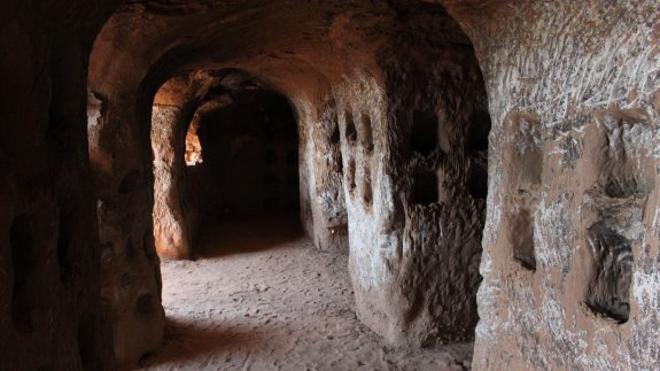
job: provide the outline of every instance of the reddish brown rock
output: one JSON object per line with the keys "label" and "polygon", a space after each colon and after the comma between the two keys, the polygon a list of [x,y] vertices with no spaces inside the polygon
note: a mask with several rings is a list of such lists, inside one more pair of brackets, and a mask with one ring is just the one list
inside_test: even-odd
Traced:
{"label": "reddish brown rock", "polygon": [[0,13],[0,119],[0,332],[0,369],[103,369],[135,362],[161,344],[164,323],[158,257],[190,258],[207,199],[222,208],[231,203],[202,190],[210,175],[185,167],[186,134],[192,121],[198,127],[203,154],[224,155],[204,139],[204,119],[232,116],[233,94],[254,89],[279,94],[297,119],[298,195],[302,225],[318,250],[331,253],[347,253],[358,318],[391,343],[419,346],[475,339],[475,369],[653,369],[660,353],[658,326],[660,313],[656,197],[658,122],[658,6],[651,0],[574,2],[456,0],[367,2],[361,1],[280,1],[174,0],[22,3],[10,0]]}

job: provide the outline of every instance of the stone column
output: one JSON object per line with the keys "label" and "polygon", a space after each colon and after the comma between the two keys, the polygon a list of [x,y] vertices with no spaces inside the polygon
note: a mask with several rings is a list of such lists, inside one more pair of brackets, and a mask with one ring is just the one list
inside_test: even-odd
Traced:
{"label": "stone column", "polygon": [[340,136],[335,103],[331,97],[324,104],[303,111],[303,115],[299,115],[299,136],[301,143],[300,160],[301,198],[302,202],[301,212],[306,230],[317,248],[324,251],[347,252],[348,248],[348,233],[346,207],[344,200],[342,155],[340,149]]}
{"label": "stone column", "polygon": [[180,126],[186,127],[181,109],[175,106],[164,106],[154,105],[152,113],[151,141],[154,155],[154,207],[153,212],[155,247],[159,256],[178,259],[189,257],[191,240],[187,222],[184,217],[184,210],[182,206],[182,199],[183,195],[182,182],[184,161],[183,144],[184,139],[180,133],[185,131]]}
{"label": "stone column", "polygon": [[164,313],[161,303],[161,282],[159,260],[155,252],[152,219],[153,191],[153,179],[148,120],[139,126],[133,116],[136,111],[130,100],[109,102],[104,100],[101,95],[92,93],[88,105],[88,124],[89,152],[97,202],[97,216],[101,249],[101,269],[103,278],[101,292],[113,330],[115,360],[120,364],[137,362],[142,355],[159,347],[162,340],[164,324]]}

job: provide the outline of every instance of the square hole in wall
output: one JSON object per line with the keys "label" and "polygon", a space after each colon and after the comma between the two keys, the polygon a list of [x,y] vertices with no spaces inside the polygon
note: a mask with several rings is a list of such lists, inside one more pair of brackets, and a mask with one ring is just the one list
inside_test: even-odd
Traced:
{"label": "square hole in wall", "polygon": [[355,160],[351,158],[349,161],[348,166],[347,178],[347,182],[349,186],[349,192],[352,194],[356,186],[355,178],[356,166]]}
{"label": "square hole in wall", "polygon": [[438,177],[436,171],[419,171],[414,174],[413,193],[413,203],[423,205],[427,205],[438,202],[439,198],[438,187]]}
{"label": "square hole in wall", "polygon": [[349,144],[353,145],[356,142],[357,138],[357,132],[355,124],[353,118],[352,114],[350,111],[346,111],[345,114],[345,121],[346,125],[345,132],[345,137]]}
{"label": "square hole in wall", "polygon": [[426,156],[433,152],[438,147],[438,120],[435,112],[428,110],[416,110],[413,114],[413,120],[411,134],[411,146],[412,150]]}
{"label": "square hole in wall", "polygon": [[373,193],[372,189],[371,172],[367,166],[364,170],[364,176],[362,188],[363,200],[367,208],[371,208],[373,201]]}
{"label": "square hole in wall", "polygon": [[594,261],[593,275],[590,282],[586,304],[593,312],[613,319],[620,323],[628,321],[630,309],[629,295],[632,279],[633,258],[630,240],[608,227],[601,221],[588,228],[589,241],[592,249]]}
{"label": "square hole in wall", "polygon": [[469,168],[467,176],[467,186],[469,194],[475,199],[487,199],[488,183],[488,176],[487,169],[485,165],[486,164],[472,163]]}
{"label": "square hole in wall", "polygon": [[335,155],[334,158],[334,164],[333,169],[335,173],[338,173],[343,175],[343,157],[341,153],[341,151],[337,151],[336,157]]}
{"label": "square hole in wall", "polygon": [[467,131],[465,144],[466,148],[466,152],[479,151],[484,151],[488,149],[488,137],[491,127],[491,122],[489,113],[486,108],[475,111]]}
{"label": "square hole in wall", "polygon": [[534,249],[534,225],[533,214],[526,208],[519,208],[513,215],[511,219],[510,238],[512,246],[514,259],[523,267],[534,272],[536,269],[536,263]]}
{"label": "square hole in wall", "polygon": [[330,142],[333,144],[338,145],[340,142],[340,132],[339,127],[336,121],[334,122],[333,123],[333,129],[331,135]]}
{"label": "square hole in wall", "polygon": [[370,116],[366,112],[362,117],[360,129],[360,144],[366,151],[370,153],[373,149],[373,143],[372,124]]}

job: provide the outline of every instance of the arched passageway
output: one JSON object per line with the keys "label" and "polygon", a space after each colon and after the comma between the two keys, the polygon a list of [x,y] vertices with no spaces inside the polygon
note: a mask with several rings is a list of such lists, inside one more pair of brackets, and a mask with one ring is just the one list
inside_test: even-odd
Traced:
{"label": "arched passageway", "polygon": [[[286,98],[261,86],[246,74],[235,70],[220,71],[201,71],[171,79],[162,86],[156,95],[152,109],[151,144],[154,154],[154,206],[153,213],[156,250],[162,258],[189,258],[198,253],[191,248],[205,228],[223,222],[265,217],[284,217],[297,226],[301,220],[298,214],[299,204],[298,146],[297,123],[292,108]],[[209,84],[204,91],[193,91],[204,78]]]}
{"label": "arched passageway", "polygon": [[[90,68],[90,87],[94,97],[109,97],[95,124],[90,125],[91,159],[110,158],[114,165],[108,172],[109,185],[118,181],[120,198],[109,188],[104,213],[118,218],[112,227],[102,229],[101,239],[118,247],[117,256],[131,255],[126,235],[147,233],[153,223],[156,250],[162,258],[192,258],[208,223],[298,206],[304,231],[319,251],[347,256],[344,275],[350,275],[357,317],[391,345],[433,346],[443,341],[458,344],[472,340],[477,319],[476,296],[481,233],[485,214],[487,150],[487,137],[490,126],[485,90],[476,58],[467,38],[441,7],[424,3],[405,9],[397,5],[360,5],[354,11],[327,19],[334,6],[311,7],[281,14],[282,20],[265,11],[250,21],[262,24],[245,31],[241,22],[231,20],[237,9],[215,9],[215,17],[228,17],[228,23],[217,29],[223,36],[211,32],[216,23],[201,28],[190,51],[185,41],[170,51],[171,39],[181,36],[168,28],[172,18],[153,8],[128,5],[109,20],[96,41]],[[156,348],[163,328],[163,311],[154,299],[154,315],[144,316],[124,309],[147,295],[159,299],[161,276],[127,286],[116,283],[127,298],[111,303],[118,316],[115,339],[117,358],[129,362]],[[202,163],[185,166],[186,135],[193,126],[202,149]],[[228,54],[218,53],[234,42],[234,37],[251,40],[264,49],[256,53],[239,47]],[[130,43],[117,39],[126,37],[125,29],[146,14],[154,17],[146,28],[136,28]],[[380,20],[360,30],[359,14],[379,13]],[[209,14],[193,12],[185,17],[191,25],[210,21]],[[142,338],[139,346],[122,341],[139,326],[147,327],[130,338]],[[159,269],[157,261],[147,259],[148,272]],[[153,165],[143,145],[153,148]],[[133,223],[125,223],[122,215],[133,215]],[[279,33],[263,33],[269,27],[283,30]],[[156,181],[153,196],[149,193],[151,178]],[[140,49],[139,44],[150,45],[153,50]],[[145,64],[135,66],[137,54]],[[124,273],[136,268],[119,266]],[[327,33],[310,31],[321,26]],[[288,120],[288,126],[272,126]]]}
{"label": "arched passageway", "polygon": [[[659,347],[658,238],[658,8],[655,0],[527,1],[489,0],[308,1],[261,0],[10,1],[0,8],[0,370],[102,370],[134,366],[142,360],[152,364],[216,368],[218,357],[231,352],[260,367],[338,368],[328,349],[340,349],[339,366],[348,368],[656,369]],[[184,196],[191,180],[184,164],[187,129],[200,109],[223,105],[222,92],[242,79],[223,82],[223,72],[239,71],[264,89],[284,96],[297,122],[299,216],[306,237],[296,246],[191,260],[206,242],[202,232],[206,213]],[[247,311],[250,319],[232,329],[186,323],[211,319],[231,325],[239,306],[222,300],[258,281],[259,264],[288,273],[320,273],[326,280],[307,279],[290,292],[319,292],[309,304],[309,295],[292,295],[281,309],[295,308],[281,322]],[[152,151],[153,117],[184,123],[170,127],[176,155],[160,157]],[[305,354],[295,359],[254,339],[297,333],[298,345],[286,354]],[[362,348],[332,347],[336,334],[312,326],[337,321]],[[278,304],[286,284],[236,294],[239,303],[248,296]],[[194,350],[192,359],[166,359],[179,340]],[[231,289],[210,297],[184,286]],[[162,275],[192,272],[186,279],[168,281],[163,291]],[[230,231],[218,229],[218,240],[232,243]],[[236,272],[232,277],[201,274],[218,271]],[[200,135],[201,148],[214,150]],[[168,283],[184,282],[182,292]],[[196,333],[202,342],[187,342]]]}

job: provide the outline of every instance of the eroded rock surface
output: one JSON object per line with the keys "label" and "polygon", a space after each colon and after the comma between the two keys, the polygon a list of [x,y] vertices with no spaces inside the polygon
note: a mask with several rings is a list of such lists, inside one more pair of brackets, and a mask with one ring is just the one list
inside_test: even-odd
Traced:
{"label": "eroded rock surface", "polygon": [[[477,318],[475,296],[479,279],[478,266],[486,195],[487,137],[490,126],[483,83],[469,40],[439,5],[404,2],[388,4],[301,4],[293,9],[256,6],[248,16],[232,5],[195,9],[149,2],[128,4],[108,22],[96,42],[90,71],[91,87],[95,94],[119,98],[121,113],[108,109],[105,117],[114,122],[113,115],[132,121],[125,112],[133,112],[135,124],[125,127],[125,139],[111,144],[117,150],[126,146],[138,146],[146,140],[141,127],[148,127],[146,103],[168,74],[204,68],[220,71],[227,67],[240,69],[242,74],[228,75],[209,87],[210,95],[216,85],[229,92],[245,84],[247,75],[288,96],[298,120],[301,215],[306,230],[321,251],[348,252],[359,317],[374,330],[395,344],[427,345],[439,341],[471,340]],[[163,239],[177,251],[187,249],[183,218],[157,190],[156,199],[170,205],[171,213],[158,212],[167,231]],[[169,191],[176,188],[178,176],[176,171],[163,178]],[[158,107],[152,115],[155,125],[170,114]],[[182,35],[186,28],[197,45],[193,49]],[[226,47],[237,36],[243,41],[233,49]],[[227,19],[219,38],[217,19]],[[134,25],[148,19],[149,26],[140,29]],[[133,155],[126,164],[143,161]],[[115,42],[128,34],[131,42]],[[244,29],[244,22],[261,26]],[[129,102],[122,99],[138,95],[139,99]],[[123,211],[135,206],[117,204]],[[156,157],[156,164],[168,162]],[[157,236],[164,234],[157,224]],[[282,31],[264,33],[270,28]]]}
{"label": "eroded rock surface", "polygon": [[[287,98],[298,120],[299,187],[301,219],[317,250],[347,254],[359,319],[392,343],[418,346],[472,338],[477,319],[474,369],[655,369],[660,355],[658,211],[659,11],[654,0],[605,1],[395,0],[384,2],[347,1],[175,0],[24,2],[9,0],[0,11],[0,118],[0,332],[0,369],[103,369],[134,362],[160,345],[164,326],[158,252],[178,258],[189,256],[201,213],[194,207],[200,200],[182,206],[174,196],[187,188],[184,160],[186,130],[204,105],[222,105],[211,87],[231,90],[245,81],[234,75],[226,81],[208,71],[236,70]],[[172,147],[154,155],[151,145],[152,133]],[[168,207],[154,212],[155,200]],[[154,189],[154,174],[163,182]]]}
{"label": "eroded rock surface", "polygon": [[481,268],[483,278],[478,297],[480,323],[477,328],[474,363],[476,369],[657,369],[660,346],[657,328],[660,314],[657,229],[658,107],[658,8],[654,1],[599,2],[530,2],[507,6],[505,2],[449,1],[443,2],[472,39],[485,77],[493,126],[490,141],[488,202]]}
{"label": "eroded rock surface", "polygon": [[36,4],[10,0],[2,3],[0,16],[0,105],[0,253],[0,370],[20,370],[51,369],[55,370],[100,369],[112,367],[112,360],[109,318],[105,317],[100,297],[101,277],[99,273],[101,266],[98,232],[95,220],[95,203],[86,147],[85,89],[87,60],[94,37],[105,20],[105,13],[114,9],[111,1],[100,1],[93,4],[82,1],[73,1],[65,5],[54,1],[46,1]]}

